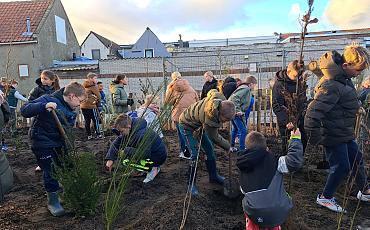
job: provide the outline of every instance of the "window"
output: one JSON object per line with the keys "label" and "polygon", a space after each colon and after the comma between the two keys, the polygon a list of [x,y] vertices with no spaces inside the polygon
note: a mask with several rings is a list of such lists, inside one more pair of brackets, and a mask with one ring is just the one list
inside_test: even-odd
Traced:
{"label": "window", "polygon": [[19,64],[18,67],[19,76],[22,77],[29,77],[29,69],[27,64]]}
{"label": "window", "polygon": [[145,49],[145,54],[144,55],[146,56],[143,56],[147,58],[154,57],[154,50],[152,49]]}
{"label": "window", "polygon": [[64,44],[67,44],[66,37],[66,33],[65,20],[62,18],[55,15],[55,24],[56,32],[57,42]]}
{"label": "window", "polygon": [[92,49],[92,59],[95,60],[99,60],[100,58],[100,49]]}

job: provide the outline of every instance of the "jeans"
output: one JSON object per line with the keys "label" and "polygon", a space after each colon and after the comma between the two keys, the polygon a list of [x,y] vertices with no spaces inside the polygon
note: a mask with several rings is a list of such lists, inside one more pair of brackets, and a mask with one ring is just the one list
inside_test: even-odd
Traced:
{"label": "jeans", "polygon": [[32,149],[33,152],[36,157],[38,165],[40,166],[43,171],[43,179],[45,190],[48,192],[55,192],[59,190],[60,189],[58,181],[53,177],[53,168],[52,164],[54,163],[59,164],[58,158],[58,154],[61,154],[61,148],[57,149]]}
{"label": "jeans", "polygon": [[235,146],[235,140],[237,136],[239,136],[239,140],[240,150],[244,150],[245,148],[245,141],[247,133],[247,130],[246,125],[242,116],[235,116],[235,118],[231,121],[232,125],[231,141],[231,145],[234,146]]}
{"label": "jeans", "polygon": [[341,182],[345,179],[347,175],[351,172],[351,176],[356,176],[355,181],[359,190],[363,191],[367,189],[366,185],[367,181],[367,177],[365,172],[363,159],[362,154],[358,147],[357,143],[353,140],[348,142],[339,144],[334,146],[326,146],[326,156],[330,166],[330,170],[323,193],[324,197],[329,199],[333,197],[335,193]]}
{"label": "jeans", "polygon": [[91,122],[92,120],[97,135],[99,135],[101,134],[100,125],[100,119],[98,111],[96,108],[92,108],[94,109],[81,109],[85,120],[85,128],[88,136],[91,136],[91,127],[90,129]]}
{"label": "jeans", "polygon": [[[191,153],[191,160],[196,160],[198,156],[198,145],[199,141],[193,136],[193,130],[190,130],[184,129],[182,125],[180,123],[180,130],[183,130],[186,145],[190,151]],[[202,138],[201,146],[204,151],[205,151],[207,158],[207,160],[211,161],[216,159],[214,152],[213,144],[206,133],[203,133]]]}
{"label": "jeans", "polygon": [[186,148],[184,133],[184,132],[180,127],[179,123],[176,123],[176,126],[178,137],[180,144],[181,151],[183,151],[184,152]]}

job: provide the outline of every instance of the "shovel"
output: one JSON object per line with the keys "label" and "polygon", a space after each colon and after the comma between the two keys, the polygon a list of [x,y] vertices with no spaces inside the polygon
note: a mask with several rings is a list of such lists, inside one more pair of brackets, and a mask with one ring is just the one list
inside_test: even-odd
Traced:
{"label": "shovel", "polygon": [[232,178],[232,166],[231,151],[229,151],[229,164],[228,173],[228,177],[224,182],[224,190],[223,188],[224,194],[225,196],[230,199],[234,199],[238,197],[240,195],[239,184],[237,179],[236,178]]}
{"label": "shovel", "polygon": [[71,148],[72,146],[72,145],[63,127],[62,126],[62,125],[55,111],[56,110],[51,110],[52,115],[57,125],[59,131],[63,138],[67,143]]}

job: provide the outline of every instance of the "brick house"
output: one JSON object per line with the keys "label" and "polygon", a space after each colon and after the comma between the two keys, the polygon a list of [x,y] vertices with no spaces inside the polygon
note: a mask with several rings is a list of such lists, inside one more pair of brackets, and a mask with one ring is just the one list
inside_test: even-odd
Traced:
{"label": "brick house", "polygon": [[60,0],[33,0],[31,1],[0,2],[0,76],[19,81],[19,91],[26,94],[35,86],[35,79],[39,77],[40,72],[52,65],[53,60],[70,60],[79,55],[80,51],[78,42],[72,27],[62,4]]}

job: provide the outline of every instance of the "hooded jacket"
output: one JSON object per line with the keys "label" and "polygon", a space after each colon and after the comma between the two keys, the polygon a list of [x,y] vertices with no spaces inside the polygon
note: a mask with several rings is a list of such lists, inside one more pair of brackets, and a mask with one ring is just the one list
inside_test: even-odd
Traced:
{"label": "hooded jacket", "polygon": [[230,147],[230,143],[226,140],[218,133],[218,128],[222,127],[222,123],[220,120],[220,106],[222,101],[226,100],[223,94],[215,90],[211,90],[207,97],[193,104],[189,107],[180,115],[179,119],[179,123],[183,125],[186,130],[195,131],[203,127],[205,133],[209,136],[212,141],[224,149],[228,151]]}
{"label": "hooded jacket", "polygon": [[[124,152],[126,154],[126,158],[131,158],[138,148],[143,149],[143,154],[142,159],[146,159],[148,158],[154,162],[153,166],[157,167],[164,163],[167,157],[167,151],[164,143],[157,133],[151,129],[147,127],[147,124],[145,120],[141,118],[132,118],[131,131],[130,129],[129,139],[127,145],[125,142],[127,137],[122,135],[118,136],[112,143],[108,152],[105,158],[107,160],[117,160],[119,150],[125,147]],[[143,147],[142,141],[147,142]],[[145,137],[145,135],[149,135]]]}
{"label": "hooded jacket", "polygon": [[203,86],[201,95],[201,99],[206,98],[208,93],[211,89],[216,89],[217,91],[217,85],[218,83],[216,79],[214,77],[211,82],[207,81],[205,82]]}
{"label": "hooded jacket", "polygon": [[63,147],[65,144],[63,138],[60,133],[57,126],[56,122],[52,116],[51,112],[47,111],[45,107],[48,102],[53,102],[57,104],[56,112],[60,121],[64,128],[70,129],[74,126],[77,115],[75,111],[64,101],[63,96],[64,88],[60,89],[51,95],[45,95],[35,100],[29,102],[24,105],[21,109],[21,115],[26,118],[35,117],[30,128],[29,133],[31,141],[31,149],[46,149]]}
{"label": "hooded jacket", "polygon": [[128,112],[128,97],[123,85],[112,82],[109,87],[110,92],[112,96],[112,98],[113,112],[117,114],[124,113]]}
{"label": "hooded jacket", "polygon": [[36,87],[32,89],[28,98],[29,102],[30,101],[34,100],[46,94],[48,95],[54,93],[55,91],[54,87],[52,86],[42,85],[41,78],[39,78],[34,82],[38,85]]}
{"label": "hooded jacket", "polygon": [[288,148],[288,152],[286,156],[282,156],[276,159],[274,155],[264,149],[246,149],[237,160],[237,166],[240,171],[240,188],[244,196],[242,203],[244,212],[260,227],[274,227],[280,225],[285,222],[293,205],[284,188],[283,175],[284,174],[296,171],[302,167],[303,163],[303,146],[300,140],[295,138],[290,141]]}
{"label": "hooded jacket", "polygon": [[199,98],[196,92],[190,85],[188,81],[184,79],[175,79],[177,80],[171,82],[168,87],[166,93],[166,100],[165,98],[166,103],[172,105],[173,107],[172,113],[171,115],[172,121],[177,122],[178,122],[180,114],[192,104],[199,100]]}
{"label": "hooded jacket", "polygon": [[228,100],[233,102],[235,106],[236,112],[236,113],[241,112],[243,112],[243,114],[248,110],[251,100],[251,94],[250,89],[246,84],[242,84],[233,92]]}
{"label": "hooded jacket", "polygon": [[[285,127],[288,122],[295,122],[289,119],[288,115],[288,109],[291,102],[288,100],[292,100],[293,94],[296,93],[296,88],[297,82],[290,79],[287,74],[287,70],[282,70],[277,72],[275,78],[275,82],[272,91],[272,104],[274,113],[276,114],[279,125]],[[298,103],[296,102],[298,106],[297,111],[299,115],[298,120],[303,119],[304,113],[307,107],[307,103],[306,90],[304,85],[300,83],[299,86],[299,90]]]}
{"label": "hooded jacket", "polygon": [[80,106],[81,109],[92,109],[97,108],[100,103],[101,98],[99,90],[97,85],[89,80],[87,79],[82,84],[85,89],[87,97],[86,99]]}
{"label": "hooded jacket", "polygon": [[307,131],[308,139],[312,144],[317,144],[321,143],[325,146],[331,146],[350,141],[354,139],[354,129],[356,117],[356,114],[360,106],[354,86],[349,76],[345,73],[340,64],[337,64],[334,60],[341,56],[337,51],[332,51],[324,54],[320,59],[320,68],[324,75],[317,87],[317,91],[312,102],[309,104],[305,118],[305,130]]}

